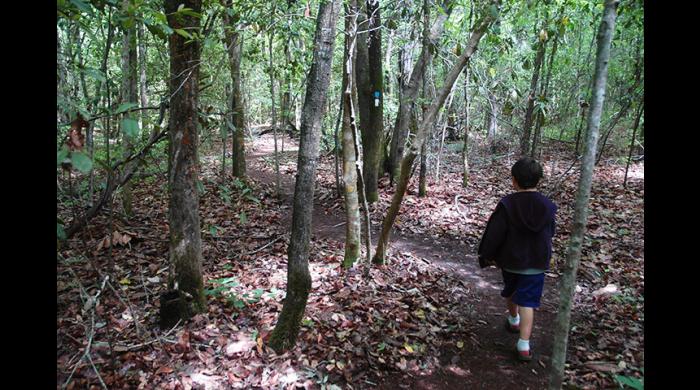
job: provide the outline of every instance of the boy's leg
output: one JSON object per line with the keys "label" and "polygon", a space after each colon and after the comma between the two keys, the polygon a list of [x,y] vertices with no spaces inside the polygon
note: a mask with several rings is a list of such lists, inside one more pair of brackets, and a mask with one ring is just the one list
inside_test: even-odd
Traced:
{"label": "boy's leg", "polygon": [[518,305],[513,302],[512,300],[512,296],[508,297],[507,298],[507,306],[510,317],[516,317],[518,314]]}
{"label": "boy's leg", "polygon": [[529,340],[531,335],[534,319],[534,309],[529,307],[525,307],[519,306],[520,322],[520,340]]}

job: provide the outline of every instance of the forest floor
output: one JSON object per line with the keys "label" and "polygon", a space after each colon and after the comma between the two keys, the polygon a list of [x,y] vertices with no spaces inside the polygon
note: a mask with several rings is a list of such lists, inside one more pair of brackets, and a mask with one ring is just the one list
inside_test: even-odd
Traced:
{"label": "forest floor", "polygon": [[[557,187],[558,178],[571,166],[571,160],[552,161],[544,157],[545,175],[552,178],[542,184],[542,193],[555,187],[561,190],[551,196],[560,208],[554,247],[555,268],[546,277],[543,305],[536,311],[532,345],[536,358],[530,363],[517,362],[513,353],[517,337],[504,330],[505,312],[500,274],[495,268],[479,269],[475,254],[480,235],[498,199],[510,192],[509,158],[473,164],[468,189],[461,189],[459,153],[446,150],[440,181],[428,185],[428,197],[417,198],[417,172],[411,184],[395,226],[387,266],[371,267],[368,278],[363,277],[364,261],[349,271],[341,268],[345,232],[343,200],[336,195],[332,155],[323,157],[318,169],[309,264],[313,285],[296,348],[280,355],[265,347],[282,305],[286,283],[286,250],[289,237],[297,146],[287,138],[281,160],[281,199],[276,199],[272,135],[268,135],[247,146],[248,182],[227,179],[221,185],[220,156],[202,156],[200,213],[208,311],[172,329],[158,329],[158,295],[165,290],[168,266],[167,185],[164,175],[147,178],[134,187],[134,215],[126,220],[115,200],[112,215],[106,211],[60,249],[57,280],[57,382],[73,389],[104,385],[110,388],[216,389],[233,388],[368,388],[455,389],[459,388],[540,389],[546,385],[550,361],[552,330],[557,308],[557,281],[567,241],[578,172],[573,168]],[[627,190],[621,187],[624,166],[611,164],[596,167],[588,226],[573,313],[567,372],[570,387],[596,389],[617,386],[615,374],[630,382],[644,374],[643,164],[632,165]],[[380,182],[380,200],[370,207],[374,241],[393,192],[386,177]],[[58,214],[68,217],[74,212],[61,201]],[[554,144],[545,154],[565,156]]]}

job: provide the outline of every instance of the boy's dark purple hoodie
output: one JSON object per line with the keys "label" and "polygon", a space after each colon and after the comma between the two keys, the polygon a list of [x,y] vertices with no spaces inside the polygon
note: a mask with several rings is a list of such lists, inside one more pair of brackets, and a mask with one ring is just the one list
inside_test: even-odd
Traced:
{"label": "boy's dark purple hoodie", "polygon": [[530,191],[523,191],[510,194],[501,199],[489,220],[478,249],[479,261],[482,268],[486,266],[486,261],[495,261],[498,267],[514,270],[522,270],[530,268],[545,270],[549,268],[552,249],[552,240],[555,230],[555,215],[558,207],[545,196],[538,192]]}

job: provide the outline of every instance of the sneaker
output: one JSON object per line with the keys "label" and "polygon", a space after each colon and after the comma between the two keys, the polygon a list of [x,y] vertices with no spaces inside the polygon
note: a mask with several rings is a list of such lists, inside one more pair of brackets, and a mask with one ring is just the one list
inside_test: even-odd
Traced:
{"label": "sneaker", "polygon": [[519,325],[520,324],[515,325],[511,325],[507,318],[506,317],[505,324],[506,330],[511,333],[519,333],[520,330]]}
{"label": "sneaker", "polygon": [[527,362],[531,361],[533,357],[533,353],[531,349],[526,351],[519,351],[516,349],[518,360],[522,361]]}

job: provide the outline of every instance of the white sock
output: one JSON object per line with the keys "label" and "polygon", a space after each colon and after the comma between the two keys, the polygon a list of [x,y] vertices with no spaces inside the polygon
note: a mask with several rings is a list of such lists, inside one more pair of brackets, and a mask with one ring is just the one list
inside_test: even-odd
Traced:
{"label": "white sock", "polygon": [[520,351],[530,351],[529,340],[524,340],[519,338],[518,342],[517,343],[517,350]]}
{"label": "white sock", "polygon": [[519,325],[520,319],[519,313],[514,317],[510,317],[512,316],[508,313],[507,317],[509,324],[515,326]]}

